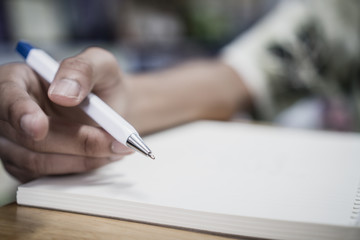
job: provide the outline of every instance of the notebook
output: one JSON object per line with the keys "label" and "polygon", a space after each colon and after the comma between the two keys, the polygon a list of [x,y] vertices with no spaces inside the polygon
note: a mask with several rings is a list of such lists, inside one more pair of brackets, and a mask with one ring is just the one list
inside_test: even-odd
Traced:
{"label": "notebook", "polygon": [[232,235],[271,239],[360,239],[360,134],[353,134],[288,129],[234,122],[199,121],[154,134],[145,138],[146,143],[150,146],[156,156],[156,160],[152,160],[137,153],[91,172],[83,174],[42,178],[20,186],[17,192],[17,200],[18,204],[142,222]]}

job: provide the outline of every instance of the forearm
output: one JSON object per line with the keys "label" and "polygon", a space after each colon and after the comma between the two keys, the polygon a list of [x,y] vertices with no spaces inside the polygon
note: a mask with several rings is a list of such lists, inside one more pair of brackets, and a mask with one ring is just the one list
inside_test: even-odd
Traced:
{"label": "forearm", "polygon": [[197,61],[185,64],[163,71],[146,74],[142,74],[130,76],[130,98],[127,116],[128,120],[142,133],[147,133],[156,131],[187,122],[202,119],[207,119],[226,120],[232,117],[236,111],[247,109],[250,104],[250,96],[238,75],[229,67],[218,61]]}

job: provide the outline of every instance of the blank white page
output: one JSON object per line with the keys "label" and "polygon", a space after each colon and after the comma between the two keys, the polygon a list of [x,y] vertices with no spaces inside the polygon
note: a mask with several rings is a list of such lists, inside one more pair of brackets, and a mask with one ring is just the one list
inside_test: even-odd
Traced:
{"label": "blank white page", "polygon": [[[156,159],[152,160],[136,153],[124,159],[87,174],[43,178],[22,186],[23,191],[51,191],[61,195],[86,196],[85,198],[99,197],[110,202],[120,200],[195,211],[291,221],[354,226],[358,223],[359,215],[353,212],[354,201],[360,186],[360,136],[356,134],[346,134],[285,129],[232,122],[222,122],[202,121],[179,127],[146,137],[145,141],[154,152]],[[86,205],[86,201],[82,198],[80,204]]]}

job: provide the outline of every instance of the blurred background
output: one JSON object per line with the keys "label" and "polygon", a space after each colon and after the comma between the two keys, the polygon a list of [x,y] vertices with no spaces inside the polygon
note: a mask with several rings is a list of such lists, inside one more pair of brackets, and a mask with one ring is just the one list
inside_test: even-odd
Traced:
{"label": "blurred background", "polygon": [[0,64],[19,59],[13,51],[15,45],[18,40],[27,40],[47,50],[58,60],[75,54],[88,46],[97,45],[112,51],[119,59],[126,70],[133,71],[143,71],[155,68],[164,67],[189,58],[201,57],[214,55],[229,41],[256,22],[259,18],[276,4],[276,0],[169,0],[109,0],[105,1],[91,0],[0,0]]}

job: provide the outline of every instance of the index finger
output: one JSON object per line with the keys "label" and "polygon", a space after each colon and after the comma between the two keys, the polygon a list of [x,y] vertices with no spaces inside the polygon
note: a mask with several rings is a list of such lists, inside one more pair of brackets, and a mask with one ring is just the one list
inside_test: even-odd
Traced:
{"label": "index finger", "polygon": [[17,131],[25,134],[31,137],[35,140],[43,139],[47,134],[49,127],[48,118],[34,99],[34,94],[38,97],[42,96],[41,90],[42,88],[34,72],[25,64],[8,64],[0,67],[0,94],[1,98],[0,105],[0,119],[10,124]]}

